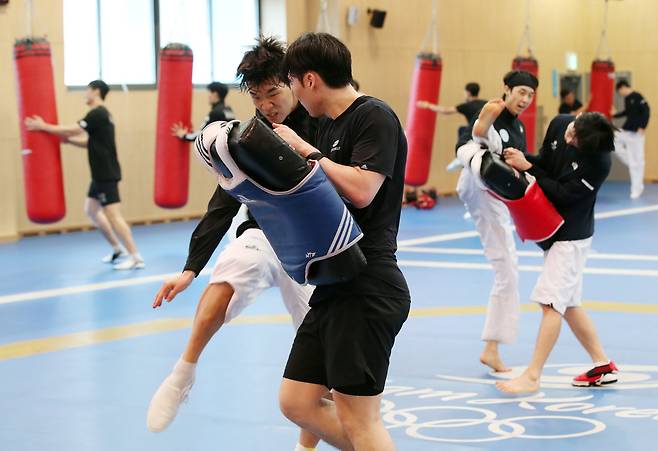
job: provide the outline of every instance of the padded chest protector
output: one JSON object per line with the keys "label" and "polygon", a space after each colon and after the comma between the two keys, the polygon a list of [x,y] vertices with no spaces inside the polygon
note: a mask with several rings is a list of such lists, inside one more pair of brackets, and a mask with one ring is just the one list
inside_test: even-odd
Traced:
{"label": "padded chest protector", "polygon": [[357,243],[364,235],[319,164],[315,161],[307,162],[265,124],[256,117],[241,125],[237,120],[225,123],[215,132],[210,128],[217,123],[210,124],[199,138],[206,142],[201,144],[207,148],[212,165],[218,173],[220,186],[239,201],[246,204],[269,241],[287,273],[298,283],[318,285],[341,283],[353,279],[367,263]]}

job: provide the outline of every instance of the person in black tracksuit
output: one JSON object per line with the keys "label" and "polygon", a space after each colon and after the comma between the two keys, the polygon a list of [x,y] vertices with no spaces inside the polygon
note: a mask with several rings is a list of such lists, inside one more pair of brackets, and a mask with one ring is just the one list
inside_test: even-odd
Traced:
{"label": "person in black tracksuit", "polygon": [[560,96],[561,102],[558,111],[559,114],[576,115],[586,110],[588,106],[584,106],[576,97],[574,91],[568,88],[565,88],[560,91]]}
{"label": "person in black tracksuit", "polygon": [[200,127],[197,132],[192,132],[180,122],[173,124],[171,131],[173,135],[184,141],[193,142],[201,131],[207,124],[218,121],[229,121],[236,118],[230,106],[225,104],[225,100],[228,94],[228,87],[220,82],[212,82],[207,85],[208,95],[208,101],[211,106],[211,110],[208,115],[204,118]]}
{"label": "person in black tracksuit", "polygon": [[518,150],[510,149],[504,151],[505,161],[519,171],[525,171],[534,177],[549,201],[553,204],[564,220],[564,224],[551,238],[538,244],[545,251],[543,268],[530,299],[542,306],[543,316],[532,361],[522,375],[508,381],[496,383],[499,389],[508,393],[529,393],[539,390],[542,369],[559,335],[563,317],[593,361],[593,369],[576,377],[571,381],[574,386],[591,386],[617,382],[617,368],[604,351],[592,322],[581,305],[583,274],[594,231],[594,208],[598,191],[609,173],[611,164],[611,153],[614,149],[614,128],[601,113],[584,113],[575,118],[568,115],[557,116],[550,124],[539,155],[527,156]]}
{"label": "person in black tracksuit", "polygon": [[[164,300],[171,301],[177,294],[186,289],[204,268],[233,222],[237,225],[236,238],[220,254],[213,270],[207,287],[201,297],[187,346],[171,373],[162,383],[152,399],[147,416],[147,427],[154,432],[163,431],[175,418],[179,406],[194,383],[196,364],[208,342],[223,324],[233,319],[265,289],[276,286],[280,289],[283,301],[292,318],[295,328],[299,325],[308,311],[308,301],[313,291],[313,286],[301,286],[286,274],[258,224],[248,212],[240,216],[239,211],[247,209],[218,185],[209,202],[207,211],[193,232],[190,241],[188,255],[181,275],[164,283],[157,294],[153,304],[154,308],[161,306]],[[285,51],[283,44],[272,38],[261,38],[255,46],[245,54],[236,74],[241,78],[241,87],[249,93],[256,108],[256,116],[271,126],[275,122],[287,125],[310,142],[315,142],[317,119],[312,118],[282,80],[280,70]],[[302,430],[299,446],[314,448],[319,440],[312,434]],[[212,112],[209,122],[214,122]]]}
{"label": "person in black tracksuit", "polygon": [[645,130],[648,124],[650,116],[650,106],[640,93],[633,91],[629,84],[626,80],[620,80],[616,85],[616,90],[624,99],[624,110],[614,114],[615,118],[625,117],[626,119],[620,130],[615,133],[615,154],[629,169],[631,185],[630,198],[635,199],[640,197],[644,190],[644,178],[645,156],[644,152],[645,140]]}

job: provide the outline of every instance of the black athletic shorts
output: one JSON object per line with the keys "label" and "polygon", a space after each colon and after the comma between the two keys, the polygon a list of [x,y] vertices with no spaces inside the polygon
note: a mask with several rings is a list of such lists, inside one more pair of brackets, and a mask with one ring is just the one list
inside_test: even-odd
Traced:
{"label": "black athletic shorts", "polygon": [[119,203],[120,199],[118,187],[118,181],[92,181],[90,185],[87,196],[91,198],[97,199],[102,206],[106,206],[115,203]]}
{"label": "black athletic shorts", "polygon": [[384,388],[388,370],[391,351],[394,344],[395,338],[409,314],[410,300],[365,294],[350,293],[333,299],[329,299],[312,306],[297,332],[284,373],[285,378],[297,381],[323,385],[344,394],[359,396],[372,396],[380,394]]}

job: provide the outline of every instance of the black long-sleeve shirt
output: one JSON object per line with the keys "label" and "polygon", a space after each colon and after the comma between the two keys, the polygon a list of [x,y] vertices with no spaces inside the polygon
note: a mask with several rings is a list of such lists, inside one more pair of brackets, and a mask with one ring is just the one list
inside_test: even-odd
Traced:
{"label": "black long-sleeve shirt", "polygon": [[[230,227],[232,220],[238,212],[241,204],[218,185],[209,203],[207,211],[199,222],[192,235],[190,240],[188,256],[183,270],[192,270],[197,276],[208,262],[213,253]],[[311,117],[300,103],[287,117],[282,123],[292,129],[304,140],[314,145],[318,123],[317,119]],[[249,228],[258,228],[256,221],[249,214],[249,220],[241,224],[237,230],[237,236]],[[271,126],[267,119],[257,111],[255,115]]]}
{"label": "black long-sleeve shirt", "polygon": [[621,128],[624,130],[637,132],[637,130],[646,128],[648,124],[650,116],[650,107],[642,95],[636,92],[632,92],[624,98],[625,110],[614,115],[615,118],[626,117],[626,120]]}
{"label": "black long-sleeve shirt", "polygon": [[564,219],[564,223],[556,233],[548,240],[538,243],[543,250],[549,249],[555,241],[570,241],[590,238],[594,232],[594,207],[598,191],[610,172],[611,156],[609,151],[598,151],[591,153],[585,153],[566,143],[564,136],[567,127],[575,118],[569,115],[558,115],[550,123],[539,155],[525,157],[534,165],[527,171],[535,177],[543,192]]}
{"label": "black long-sleeve shirt", "polygon": [[562,102],[559,107],[558,113],[561,114],[571,114],[575,112],[583,106],[581,102],[577,99],[575,99],[573,104],[569,104],[565,102]]}
{"label": "black long-sleeve shirt", "polygon": [[221,121],[229,121],[235,119],[235,116],[230,106],[225,105],[222,101],[217,103],[213,104],[210,112],[204,119],[200,127],[196,132],[190,133],[185,134],[182,138],[183,140],[193,142],[196,138],[202,129],[208,124],[212,122]]}

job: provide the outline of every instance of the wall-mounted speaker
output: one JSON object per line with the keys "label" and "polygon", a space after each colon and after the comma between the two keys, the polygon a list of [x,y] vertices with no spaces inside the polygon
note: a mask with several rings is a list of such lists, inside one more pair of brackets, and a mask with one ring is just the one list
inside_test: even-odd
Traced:
{"label": "wall-mounted speaker", "polygon": [[387,12],[383,10],[373,9],[368,9],[368,12],[371,16],[370,21],[370,25],[375,28],[383,28]]}

